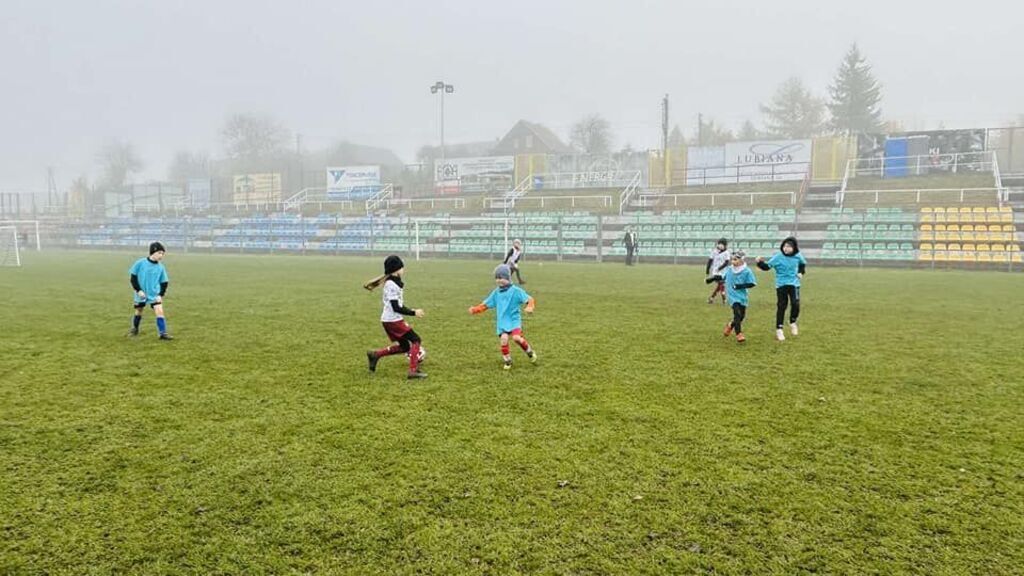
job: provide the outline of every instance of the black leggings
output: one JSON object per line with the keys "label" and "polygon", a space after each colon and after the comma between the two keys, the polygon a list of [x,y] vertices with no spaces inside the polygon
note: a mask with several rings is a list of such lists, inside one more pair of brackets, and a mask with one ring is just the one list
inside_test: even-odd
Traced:
{"label": "black leggings", "polygon": [[788,303],[790,306],[790,323],[795,323],[799,317],[800,309],[800,288],[792,285],[777,287],[777,304],[776,321],[777,329],[782,329]]}
{"label": "black leggings", "polygon": [[732,303],[733,319],[731,324],[734,330],[737,334],[742,333],[742,323],[745,318],[746,310],[746,306],[738,303]]}
{"label": "black leggings", "polygon": [[420,336],[413,330],[411,329],[401,337],[397,343],[405,353],[409,353],[412,344],[421,342]]}

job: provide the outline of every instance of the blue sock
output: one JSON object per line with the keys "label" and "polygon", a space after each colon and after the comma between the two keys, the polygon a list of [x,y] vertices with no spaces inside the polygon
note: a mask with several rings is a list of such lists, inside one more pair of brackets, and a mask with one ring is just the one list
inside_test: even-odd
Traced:
{"label": "blue sock", "polygon": [[159,317],[156,320],[159,334],[163,335],[166,334],[166,322],[165,318]]}
{"label": "blue sock", "polygon": [[142,318],[140,315],[135,315],[134,317],[133,315],[132,323],[134,330],[138,330],[140,326]]}

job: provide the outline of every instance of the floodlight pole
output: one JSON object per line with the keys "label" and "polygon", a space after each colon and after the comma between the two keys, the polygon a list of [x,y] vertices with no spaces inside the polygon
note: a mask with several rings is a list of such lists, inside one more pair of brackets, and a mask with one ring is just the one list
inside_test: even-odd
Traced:
{"label": "floodlight pole", "polygon": [[446,157],[445,142],[445,115],[444,98],[446,93],[450,94],[454,92],[454,86],[443,81],[439,81],[430,87],[431,93],[440,95],[440,141],[442,166],[444,165]]}

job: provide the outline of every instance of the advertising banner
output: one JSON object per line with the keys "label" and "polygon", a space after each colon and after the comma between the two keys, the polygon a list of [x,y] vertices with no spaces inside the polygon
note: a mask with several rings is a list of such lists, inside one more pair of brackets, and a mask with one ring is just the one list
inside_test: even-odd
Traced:
{"label": "advertising banner", "polygon": [[326,180],[327,196],[328,200],[359,199],[371,196],[381,189],[381,171],[379,166],[372,166],[330,167],[326,169]]}

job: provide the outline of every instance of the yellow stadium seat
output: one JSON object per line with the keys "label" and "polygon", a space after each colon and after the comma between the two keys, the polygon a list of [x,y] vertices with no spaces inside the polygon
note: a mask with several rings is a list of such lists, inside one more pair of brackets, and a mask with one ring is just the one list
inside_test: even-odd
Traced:
{"label": "yellow stadium seat", "polygon": [[1012,225],[1003,225],[1002,228],[1003,232],[1007,232],[1011,233],[1015,232],[1015,227]]}
{"label": "yellow stadium seat", "polygon": [[986,211],[984,207],[973,207],[972,212],[976,214],[980,213],[984,214]]}
{"label": "yellow stadium seat", "polygon": [[972,215],[972,221],[976,223],[982,223],[986,222],[986,218],[985,214],[977,214],[977,213]]}
{"label": "yellow stadium seat", "polygon": [[969,207],[960,207],[959,212],[961,214],[968,214],[972,212],[972,209]]}
{"label": "yellow stadium seat", "polygon": [[982,243],[983,244],[977,244],[975,249],[979,252],[988,252],[992,251],[990,245]]}
{"label": "yellow stadium seat", "polygon": [[975,225],[975,232],[987,232],[988,230],[987,226],[982,224],[980,225]]}
{"label": "yellow stadium seat", "polygon": [[937,231],[946,231],[947,229],[945,224],[937,224],[934,229]]}
{"label": "yellow stadium seat", "polygon": [[933,226],[930,224],[922,224],[919,229],[923,232],[927,231],[929,232],[933,230]]}
{"label": "yellow stadium seat", "polygon": [[956,243],[951,243],[947,245],[947,251],[952,252],[956,252],[961,250],[961,248],[960,244]]}
{"label": "yellow stadium seat", "polygon": [[993,262],[1009,262],[1010,258],[1009,257],[1009,253],[1005,252],[994,252],[990,255]]}
{"label": "yellow stadium seat", "polygon": [[989,214],[986,219],[988,223],[996,223],[1001,222],[1001,218],[999,214]]}
{"label": "yellow stadium seat", "polygon": [[974,242],[977,238],[973,232],[960,232],[960,240],[966,242]]}
{"label": "yellow stadium seat", "polygon": [[999,207],[999,212],[1004,213],[1011,213],[1012,215],[1012,208],[1008,206],[1003,206]]}
{"label": "yellow stadium seat", "polygon": [[961,232],[972,232],[975,230],[973,225],[971,224],[965,224],[960,227]]}
{"label": "yellow stadium seat", "polygon": [[1011,244],[1009,245],[1008,246],[1008,250],[1012,252],[1019,252],[1021,247],[1017,244]]}
{"label": "yellow stadium seat", "polygon": [[993,244],[990,249],[994,252],[1004,252],[1007,250],[1006,249],[1005,245],[1001,244]]}
{"label": "yellow stadium seat", "polygon": [[934,248],[933,244],[929,243],[921,243],[920,248],[920,250],[925,251],[930,251],[934,250]]}
{"label": "yellow stadium seat", "polygon": [[996,207],[987,207],[986,210],[987,213],[996,213],[998,212],[998,208]]}
{"label": "yellow stadium seat", "polygon": [[1001,218],[1004,223],[1012,223],[1013,221],[1013,215],[1011,214],[1002,214],[1002,218]]}
{"label": "yellow stadium seat", "polygon": [[947,225],[946,230],[952,232],[958,232],[960,229],[959,225],[955,224],[951,224]]}
{"label": "yellow stadium seat", "polygon": [[1011,261],[1015,263],[1022,263],[1022,257],[1020,253],[1013,253],[1011,256]]}
{"label": "yellow stadium seat", "polygon": [[947,245],[943,243],[936,243],[934,247],[935,251],[947,251]]}
{"label": "yellow stadium seat", "polygon": [[934,210],[930,207],[922,207],[920,211],[923,213],[932,213],[933,211]]}
{"label": "yellow stadium seat", "polygon": [[987,252],[982,253],[977,253],[977,262],[992,262],[993,260],[992,254]]}

